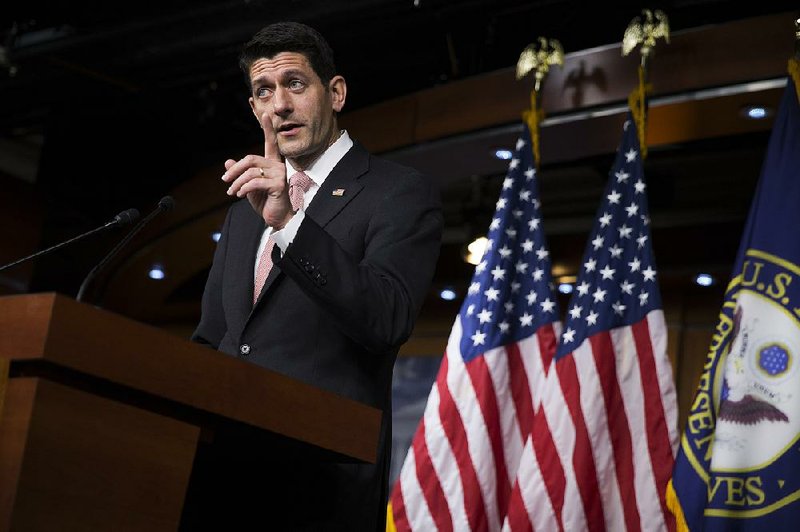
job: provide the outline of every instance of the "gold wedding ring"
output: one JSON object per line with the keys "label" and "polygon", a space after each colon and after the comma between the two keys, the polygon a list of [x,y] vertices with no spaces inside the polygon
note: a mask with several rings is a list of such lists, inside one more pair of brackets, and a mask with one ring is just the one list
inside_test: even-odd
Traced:
{"label": "gold wedding ring", "polygon": [[264,170],[263,168],[259,168],[260,172],[260,177],[263,178],[265,177]]}

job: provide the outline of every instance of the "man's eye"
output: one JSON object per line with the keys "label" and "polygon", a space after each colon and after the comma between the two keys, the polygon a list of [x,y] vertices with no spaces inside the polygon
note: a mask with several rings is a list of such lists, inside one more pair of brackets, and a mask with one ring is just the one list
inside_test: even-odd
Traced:
{"label": "man's eye", "polygon": [[294,80],[290,82],[289,87],[292,90],[299,90],[303,88],[304,87],[304,83],[302,81],[298,80]]}
{"label": "man's eye", "polygon": [[269,96],[270,92],[267,88],[261,88],[257,89],[257,96],[260,98],[264,98],[268,96]]}

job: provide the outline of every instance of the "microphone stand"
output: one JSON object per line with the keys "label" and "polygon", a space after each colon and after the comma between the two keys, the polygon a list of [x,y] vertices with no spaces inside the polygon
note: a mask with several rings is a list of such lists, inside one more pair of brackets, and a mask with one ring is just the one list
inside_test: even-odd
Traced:
{"label": "microphone stand", "polygon": [[24,262],[56,250],[61,248],[67,245],[112,227],[126,225],[139,217],[139,212],[135,209],[129,209],[120,213],[113,219],[102,226],[85,233],[81,234],[66,241],[32,254],[0,267],[0,272]]}
{"label": "microphone stand", "polygon": [[170,196],[164,196],[159,202],[156,208],[144,218],[87,274],[81,285],[75,299],[79,302],[83,301],[87,289],[98,273],[140,230],[156,216],[162,212],[170,210],[174,207],[174,199]]}

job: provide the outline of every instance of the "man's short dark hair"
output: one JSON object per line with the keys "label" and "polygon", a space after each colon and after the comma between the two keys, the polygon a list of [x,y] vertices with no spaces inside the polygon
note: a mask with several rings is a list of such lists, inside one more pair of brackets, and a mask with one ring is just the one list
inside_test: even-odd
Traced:
{"label": "man's short dark hair", "polygon": [[240,58],[239,64],[244,73],[249,87],[250,83],[250,69],[255,61],[262,58],[271,58],[282,52],[293,52],[303,54],[308,60],[312,68],[325,86],[336,74],[336,68],[334,62],[332,49],[322,35],[312,28],[304,24],[295,22],[279,22],[267,26],[258,31],[243,48]]}

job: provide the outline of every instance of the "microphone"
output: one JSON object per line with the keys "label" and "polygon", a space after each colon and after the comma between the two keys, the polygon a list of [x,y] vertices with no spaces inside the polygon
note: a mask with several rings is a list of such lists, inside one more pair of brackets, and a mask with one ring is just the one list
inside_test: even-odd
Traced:
{"label": "microphone", "polygon": [[118,227],[129,224],[139,218],[140,212],[136,209],[131,208],[121,212],[115,216],[112,220],[101,226],[85,233],[79,235],[68,240],[30,255],[17,260],[13,262],[0,267],[0,271],[7,269],[29,260],[56,250],[67,245],[97,233],[113,227]]}
{"label": "microphone", "polygon": [[[155,209],[139,222],[87,275],[80,287],[76,297],[76,301],[82,301],[87,289],[90,284],[101,270],[139,231],[155,217],[162,212],[168,211],[174,209],[175,201],[171,196],[164,196],[159,201]],[[125,213],[120,213],[119,217]]]}

